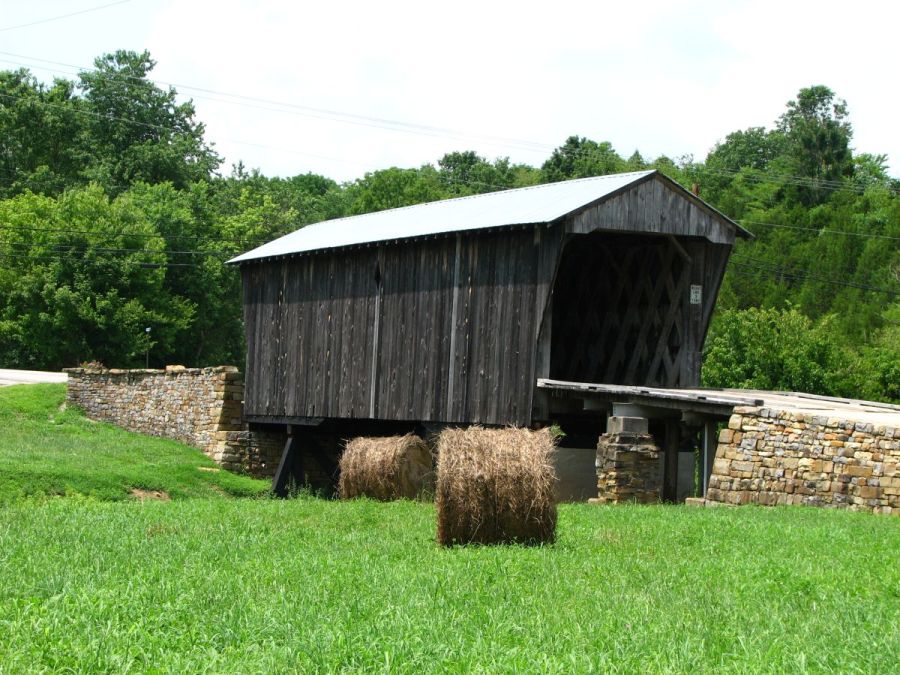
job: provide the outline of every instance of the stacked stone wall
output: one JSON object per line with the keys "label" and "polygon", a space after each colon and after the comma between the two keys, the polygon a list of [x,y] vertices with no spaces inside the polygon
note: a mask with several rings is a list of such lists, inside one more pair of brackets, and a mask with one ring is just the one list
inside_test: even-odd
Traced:
{"label": "stacked stone wall", "polygon": [[81,408],[89,419],[108,422],[134,432],[177,440],[200,449],[224,468],[264,477],[274,475],[284,444],[285,434],[245,430],[242,422],[244,385],[241,373],[234,367],[187,368],[180,366],[168,366],[164,370],[148,369],[132,370],[81,368],[67,369],[68,379],[67,403]]}
{"label": "stacked stone wall", "polygon": [[211,456],[218,464],[230,470],[243,472],[261,478],[274,478],[286,441],[287,433],[275,431],[243,430],[227,432],[225,440],[217,445]]}
{"label": "stacked stone wall", "polygon": [[812,415],[794,411],[744,407],[735,409],[726,428],[720,432],[717,451],[706,497],[707,501],[734,504],[756,503],[765,505],[800,504],[900,514],[900,428]]}

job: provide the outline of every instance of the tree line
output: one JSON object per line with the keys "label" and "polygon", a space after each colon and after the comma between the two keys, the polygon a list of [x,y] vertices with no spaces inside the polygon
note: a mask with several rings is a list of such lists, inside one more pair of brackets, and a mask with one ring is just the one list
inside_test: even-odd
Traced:
{"label": "tree line", "polygon": [[155,64],[149,54],[122,51],[96,58],[95,69],[45,85],[26,70],[0,71],[0,366],[51,370],[95,360],[111,366],[139,366],[148,352],[151,365],[243,363],[240,280],[237,270],[222,264],[229,257],[311,222],[447,198],[616,172],[656,168],[688,188],[698,185],[702,198],[756,234],[755,240],[738,243],[723,284],[704,358],[704,384],[806,391],[900,402],[900,182],[889,176],[884,155],[854,154],[848,106],[824,85],[802,89],[771,126],[731,132],[700,162],[691,157],[646,159],[637,151],[624,158],[609,143],[576,136],[567,139],[538,167],[483,157],[472,151],[448,153],[430,165],[374,171],[343,184],[316,174],[269,178],[238,163],[227,175],[190,102],[178,103],[176,90],[160,88],[148,78]]}

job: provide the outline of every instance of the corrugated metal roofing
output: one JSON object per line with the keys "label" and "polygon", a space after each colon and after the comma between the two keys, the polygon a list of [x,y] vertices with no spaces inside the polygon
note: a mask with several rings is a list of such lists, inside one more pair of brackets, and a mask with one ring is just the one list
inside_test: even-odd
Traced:
{"label": "corrugated metal roofing", "polygon": [[508,226],[551,222],[641,180],[656,171],[651,170],[586,178],[445,200],[321,222],[306,226],[234,258],[228,263],[235,263],[318,250],[454,232]]}

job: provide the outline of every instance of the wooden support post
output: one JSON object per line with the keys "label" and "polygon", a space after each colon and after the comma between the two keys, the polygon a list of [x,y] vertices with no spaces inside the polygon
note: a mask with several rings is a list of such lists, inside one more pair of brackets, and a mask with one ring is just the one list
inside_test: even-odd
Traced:
{"label": "wooden support post", "polygon": [[664,436],[664,464],[662,501],[667,502],[675,502],[677,498],[678,472],[678,459],[680,435],[680,423],[676,420],[666,420]]}
{"label": "wooden support post", "polygon": [[296,487],[304,483],[303,453],[298,439],[295,435],[295,428],[288,424],[287,431],[287,439],[272,485],[272,491],[276,496],[285,497],[289,494],[292,481]]}
{"label": "wooden support post", "polygon": [[336,494],[337,492],[339,473],[339,464],[335,459],[334,454],[340,454],[340,440],[335,436],[329,436],[323,438],[318,436],[318,442],[311,444],[311,450],[310,455],[328,479],[329,483],[327,487],[332,493]]}
{"label": "wooden support post", "polygon": [[703,331],[703,297],[704,267],[703,244],[692,242],[689,246],[693,261],[690,267],[690,286],[687,290],[688,297],[684,299],[685,344],[682,349],[683,357],[679,387],[697,387],[700,382],[700,375],[701,359],[704,336]]}

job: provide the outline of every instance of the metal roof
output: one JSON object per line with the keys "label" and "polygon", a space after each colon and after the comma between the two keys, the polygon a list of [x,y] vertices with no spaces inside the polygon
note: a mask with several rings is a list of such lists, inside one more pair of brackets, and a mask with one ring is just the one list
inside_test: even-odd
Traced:
{"label": "metal roof", "polygon": [[319,250],[455,232],[507,226],[548,223],[595,202],[657,172],[651,170],[578,179],[451,199],[325,221],[306,226],[231,259],[230,264]]}

